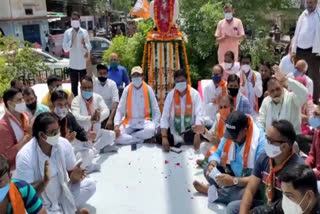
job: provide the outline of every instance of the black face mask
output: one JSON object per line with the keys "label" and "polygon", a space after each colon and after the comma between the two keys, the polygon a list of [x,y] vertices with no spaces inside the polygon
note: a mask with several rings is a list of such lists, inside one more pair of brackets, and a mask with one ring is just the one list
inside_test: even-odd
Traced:
{"label": "black face mask", "polygon": [[232,97],[236,97],[238,95],[239,89],[240,88],[228,88],[229,93]]}
{"label": "black face mask", "polygon": [[103,83],[107,80],[107,77],[98,77],[98,80]]}
{"label": "black face mask", "polygon": [[26,104],[27,108],[32,111],[36,109],[37,105],[37,101],[34,102],[30,104]]}

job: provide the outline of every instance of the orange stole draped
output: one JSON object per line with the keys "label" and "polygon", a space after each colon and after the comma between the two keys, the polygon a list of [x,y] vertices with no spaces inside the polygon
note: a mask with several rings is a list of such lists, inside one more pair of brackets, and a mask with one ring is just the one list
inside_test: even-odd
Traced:
{"label": "orange stole draped", "polygon": [[25,212],[24,202],[20,193],[18,189],[14,183],[12,181],[10,184],[9,192],[9,196],[11,204],[13,209],[13,213],[16,214],[24,214]]}
{"label": "orange stole draped", "polygon": [[[122,124],[125,126],[126,126],[131,119],[132,115],[132,93],[133,85],[132,82],[129,86],[128,94],[127,99],[126,108],[127,106],[127,112],[124,120]],[[148,88],[147,84],[144,81],[142,85],[142,86],[144,94],[145,106],[145,118],[146,120],[150,120],[151,118],[151,101],[149,97]]]}

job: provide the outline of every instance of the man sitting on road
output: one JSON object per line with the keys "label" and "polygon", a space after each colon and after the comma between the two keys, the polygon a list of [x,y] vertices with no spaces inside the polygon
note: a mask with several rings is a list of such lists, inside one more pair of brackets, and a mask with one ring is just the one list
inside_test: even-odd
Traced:
{"label": "man sitting on road", "polygon": [[161,119],[161,128],[162,144],[164,151],[169,152],[170,150],[170,146],[178,146],[184,143],[189,144],[193,144],[195,149],[199,149],[200,145],[200,136],[195,137],[195,133],[192,129],[192,127],[197,130],[196,126],[201,125],[201,117],[202,111],[201,102],[201,98],[198,92],[190,86],[187,82],[187,73],[183,70],[179,70],[174,73],[175,87],[167,96],[165,102],[163,112]]}
{"label": "man sitting on road", "polygon": [[[250,209],[252,213],[278,213],[277,211],[281,205],[282,192],[281,191],[281,184],[278,177],[283,170],[290,169],[297,165],[303,164],[303,160],[294,152],[293,145],[296,138],[296,134],[292,124],[286,120],[281,120],[277,121],[273,121],[271,125],[268,129],[266,135],[267,140],[265,144],[265,153],[262,154],[256,162],[254,169],[241,201],[234,201],[229,207],[228,213],[239,213],[239,208],[241,203],[240,213],[248,213]],[[260,197],[255,194],[260,190],[261,195]]]}
{"label": "man sitting on road", "polygon": [[114,129],[117,138],[115,143],[122,144],[133,144],[142,143],[146,140],[153,140],[159,125],[161,115],[157,101],[154,93],[151,87],[143,81],[143,71],[141,67],[138,66],[133,68],[131,72],[132,82],[124,89],[116,114],[114,121]]}
{"label": "man sitting on road", "polygon": [[93,92],[93,81],[91,77],[85,76],[81,81],[81,94],[74,98],[72,104],[71,109],[74,116],[81,127],[88,132],[93,130],[97,135],[96,139],[94,139],[94,148],[100,151],[108,145],[114,144],[115,137],[115,133],[109,130],[101,129],[101,122],[105,120],[109,115],[109,110],[101,96]]}
{"label": "man sitting on road", "polygon": [[92,196],[96,190],[96,185],[93,180],[86,178],[86,170],[80,167],[81,161],[77,165],[71,144],[64,138],[60,137],[60,128],[56,117],[50,113],[46,112],[39,115],[35,120],[33,127],[33,137],[17,155],[17,179],[23,179],[27,182],[32,184],[41,198],[44,206],[49,213],[74,213],[87,214],[89,210],[83,209],[85,204]]}
{"label": "man sitting on road", "polygon": [[27,109],[26,109],[31,115],[31,116],[35,118],[36,117],[40,114],[44,112],[48,112],[51,110],[45,105],[41,104],[37,102],[37,97],[35,94],[34,90],[31,88],[26,88],[23,90],[23,94],[24,100],[26,104]]}
{"label": "man sitting on road", "polygon": [[15,160],[17,152],[31,139],[31,134],[32,120],[30,120],[29,115],[26,111],[26,106],[23,97],[22,93],[16,89],[9,89],[4,92],[3,97],[5,108],[5,113],[3,117],[0,121],[0,134],[1,138],[0,143],[0,155],[4,155],[8,158],[13,169],[15,168]]}
{"label": "man sitting on road", "polygon": [[92,149],[92,143],[96,138],[96,133],[91,130],[87,132],[79,125],[74,116],[68,109],[68,103],[67,99],[68,97],[65,92],[60,90],[61,91],[53,91],[51,98],[53,105],[53,111],[54,115],[58,118],[58,122],[60,129],[60,135],[65,138],[68,139],[74,148],[77,159],[82,159],[82,166],[87,169],[88,173],[100,170],[100,165],[91,163],[98,151],[93,147]]}
{"label": "man sitting on road", "polygon": [[[197,181],[194,182],[194,187],[201,193],[209,195],[209,202],[222,203],[229,206],[230,202],[241,199],[246,185],[248,184],[249,178],[252,173],[256,161],[263,152],[265,139],[265,133],[256,124],[251,116],[235,111],[229,115],[226,121],[224,137],[221,141],[217,150],[209,159],[209,165],[205,171],[206,177],[211,186],[204,185]],[[210,173],[217,171],[218,169],[222,174],[219,175]]]}
{"label": "man sitting on road", "polygon": [[73,98],[71,93],[69,90],[65,89],[62,88],[62,80],[59,76],[55,75],[50,75],[47,80],[47,83],[49,91],[43,98],[41,103],[47,106],[48,106],[51,110],[53,106],[51,102],[51,94],[56,90],[63,90],[68,96],[68,102],[70,107]]}
{"label": "man sitting on road", "polygon": [[114,128],[114,119],[119,102],[119,95],[116,83],[112,80],[108,78],[107,79],[108,73],[108,67],[102,64],[98,64],[97,67],[97,77],[94,77],[93,76],[92,72],[88,71],[88,76],[89,76],[93,77],[93,89],[94,93],[98,94],[102,97],[103,97],[105,103],[110,110],[110,114],[106,120],[102,122],[102,128],[105,128],[109,130],[113,130]]}

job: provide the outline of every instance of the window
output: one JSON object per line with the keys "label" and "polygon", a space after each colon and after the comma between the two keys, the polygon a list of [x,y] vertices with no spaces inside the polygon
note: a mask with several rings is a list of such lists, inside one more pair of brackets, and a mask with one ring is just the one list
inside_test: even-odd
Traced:
{"label": "window", "polygon": [[81,23],[81,28],[87,29],[86,28],[86,23],[87,22],[83,21]]}
{"label": "window", "polygon": [[93,30],[93,21],[88,21],[88,30]]}
{"label": "window", "polygon": [[28,15],[33,15],[33,9],[28,8],[30,9],[25,9],[25,14]]}

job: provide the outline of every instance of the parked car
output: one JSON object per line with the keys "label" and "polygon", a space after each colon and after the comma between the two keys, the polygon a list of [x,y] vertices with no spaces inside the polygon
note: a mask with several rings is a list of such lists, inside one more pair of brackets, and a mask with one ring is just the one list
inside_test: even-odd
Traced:
{"label": "parked car", "polygon": [[69,67],[69,59],[63,58],[58,58],[54,56],[47,52],[43,51],[40,49],[33,49],[40,57],[45,64],[50,68],[50,70],[64,69]]}
{"label": "parked car", "polygon": [[93,65],[94,65],[98,64],[102,62],[102,58],[103,58],[104,51],[108,50],[112,43],[108,40],[104,38],[98,37],[92,37],[94,38],[90,38],[90,42],[92,47],[91,54],[91,60]]}

